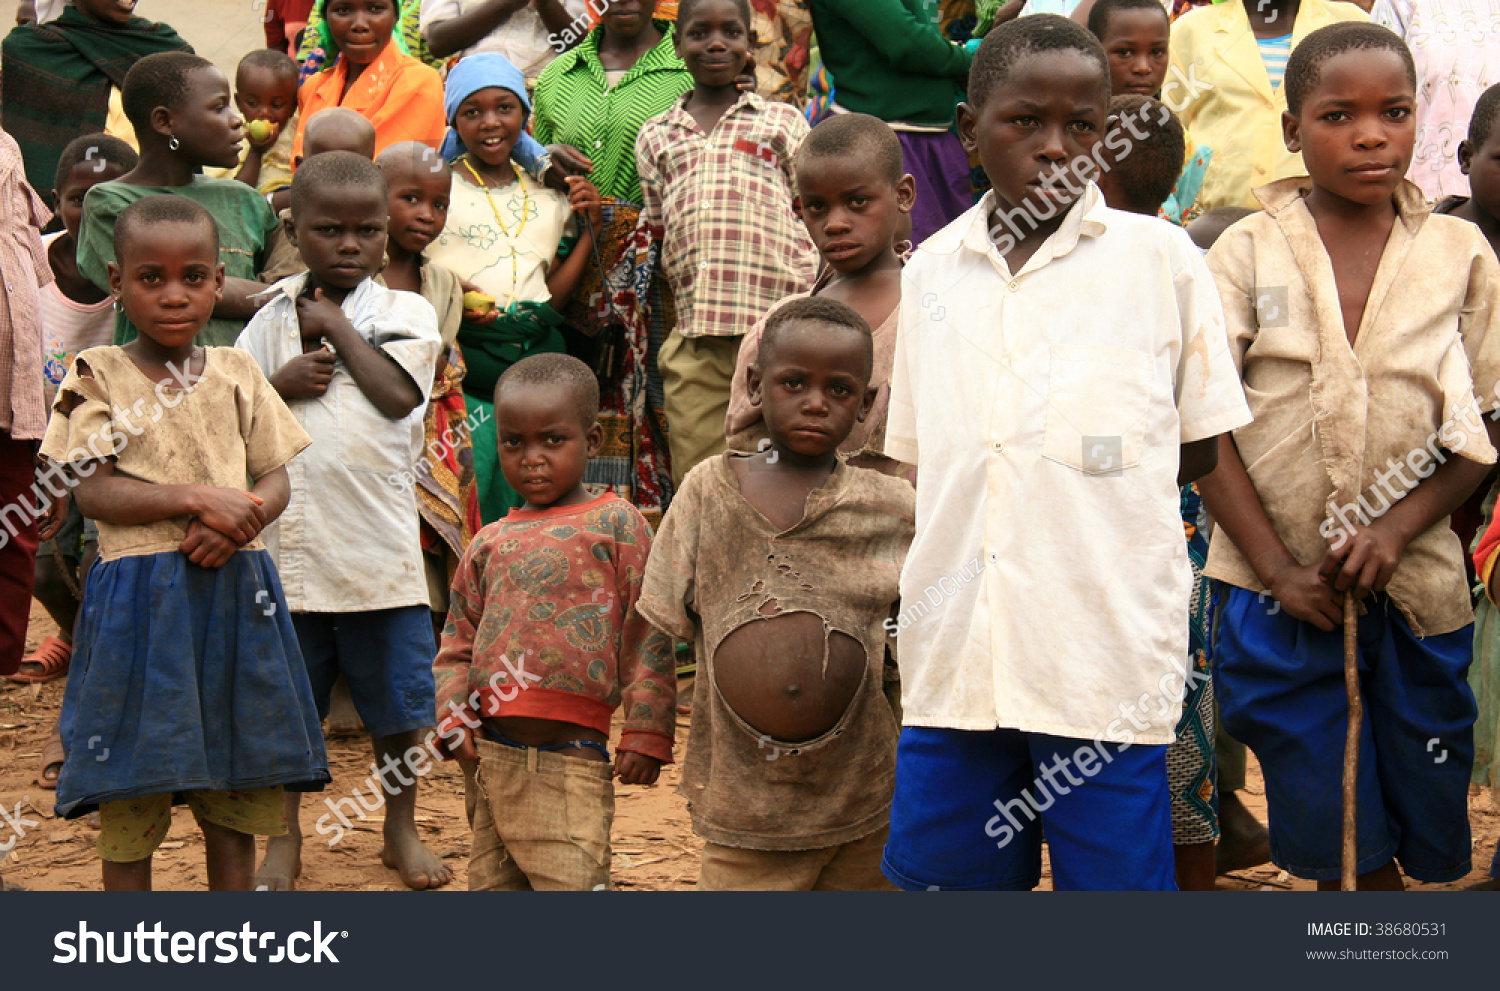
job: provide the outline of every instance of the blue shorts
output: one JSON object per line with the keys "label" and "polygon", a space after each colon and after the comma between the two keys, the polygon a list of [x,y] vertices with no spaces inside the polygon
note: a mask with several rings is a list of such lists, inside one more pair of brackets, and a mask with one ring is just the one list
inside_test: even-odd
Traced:
{"label": "blue shorts", "polygon": [[[1367,597],[1357,631],[1364,715],[1359,757],[1357,835],[1358,874],[1369,873],[1396,857],[1404,874],[1424,882],[1449,882],[1464,877],[1471,869],[1467,791],[1474,755],[1472,727],[1478,712],[1466,675],[1472,659],[1472,625],[1451,633],[1418,639],[1386,594]],[[1341,874],[1342,771],[1348,712],[1343,669],[1343,630],[1326,633],[1277,609],[1272,601],[1237,587],[1219,586],[1222,611],[1216,624],[1215,679],[1224,729],[1255,752],[1265,777],[1272,861],[1291,874],[1311,880],[1337,880]]]}
{"label": "blue shorts", "polygon": [[436,725],[435,684],[432,668],[436,650],[430,611],[425,604],[355,613],[293,613],[292,619],[307,669],[320,720],[328,716],[332,688],[340,672],[346,678],[355,707],[372,737],[380,738]]}
{"label": "blue shorts", "polygon": [[1176,890],[1166,746],[1123,745],[1055,737],[1012,730],[971,731],[905,726],[900,736],[890,831],[881,869],[893,883],[908,890],[1030,890],[1040,882],[1042,841],[1045,833],[1056,890]]}

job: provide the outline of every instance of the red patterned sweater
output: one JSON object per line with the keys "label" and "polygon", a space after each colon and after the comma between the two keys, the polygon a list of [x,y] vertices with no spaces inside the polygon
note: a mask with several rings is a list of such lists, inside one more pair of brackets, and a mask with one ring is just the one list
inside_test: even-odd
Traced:
{"label": "red patterned sweater", "polygon": [[626,719],[617,750],[637,752],[670,763],[676,718],[676,677],[673,639],[650,626],[635,610],[651,540],[647,522],[631,504],[611,493],[583,504],[538,511],[515,510],[478,533],[461,559],[452,585],[449,614],[435,665],[440,735],[475,717],[525,716],[581,724],[608,734],[613,711],[623,703]]}

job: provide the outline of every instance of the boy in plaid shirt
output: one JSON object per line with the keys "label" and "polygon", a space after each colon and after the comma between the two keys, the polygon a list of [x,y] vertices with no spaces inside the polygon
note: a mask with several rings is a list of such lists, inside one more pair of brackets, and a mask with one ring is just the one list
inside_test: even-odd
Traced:
{"label": "boy in plaid shirt", "polygon": [[660,232],[663,265],[676,300],[678,322],[660,351],[673,478],[678,483],[693,466],[725,449],[723,429],[740,340],[773,303],[811,288],[818,256],[795,211],[792,157],[810,128],[798,110],[739,90],[735,80],[745,70],[750,50],[750,14],[746,0],[688,0],[680,5],[675,44],[696,85],[667,111],[644,123],[636,142],[636,154],[642,192],[642,221]]}

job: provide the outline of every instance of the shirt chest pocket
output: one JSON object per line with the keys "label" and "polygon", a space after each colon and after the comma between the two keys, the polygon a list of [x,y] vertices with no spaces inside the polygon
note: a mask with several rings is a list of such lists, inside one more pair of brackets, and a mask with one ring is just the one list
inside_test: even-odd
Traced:
{"label": "shirt chest pocket", "polygon": [[1151,397],[1152,356],[1128,349],[1096,346],[1052,346],[1051,351],[1043,454],[1046,458],[1090,474],[1109,474],[1140,464]]}
{"label": "shirt chest pocket", "polygon": [[392,430],[386,429],[390,421],[366,396],[350,375],[336,373],[330,388],[333,398],[337,423],[336,432],[339,458],[345,468],[352,471],[376,472],[385,475],[397,473],[409,467],[405,462],[408,452],[406,445],[390,444]]}

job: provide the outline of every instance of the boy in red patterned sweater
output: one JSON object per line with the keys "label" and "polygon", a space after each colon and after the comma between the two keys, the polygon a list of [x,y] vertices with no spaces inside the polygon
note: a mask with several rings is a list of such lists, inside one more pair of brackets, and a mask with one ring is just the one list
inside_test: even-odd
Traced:
{"label": "boy in red patterned sweater", "polygon": [[[454,758],[479,761],[467,785],[472,831],[469,876],[470,890],[591,890],[609,886],[610,832],[614,803],[611,773],[627,784],[654,784],[662,764],[670,761],[675,728],[676,684],[672,638],[652,628],[635,610],[650,544],[649,526],[633,506],[611,493],[593,499],[581,484],[585,465],[602,444],[596,379],[584,363],[563,354],[541,354],[519,361],[498,380],[494,403],[501,467],[508,483],[528,502],[478,533],[463,556],[452,584],[448,617],[435,667],[441,748]],[[606,747],[612,714],[622,703],[627,710],[613,770]]]}

